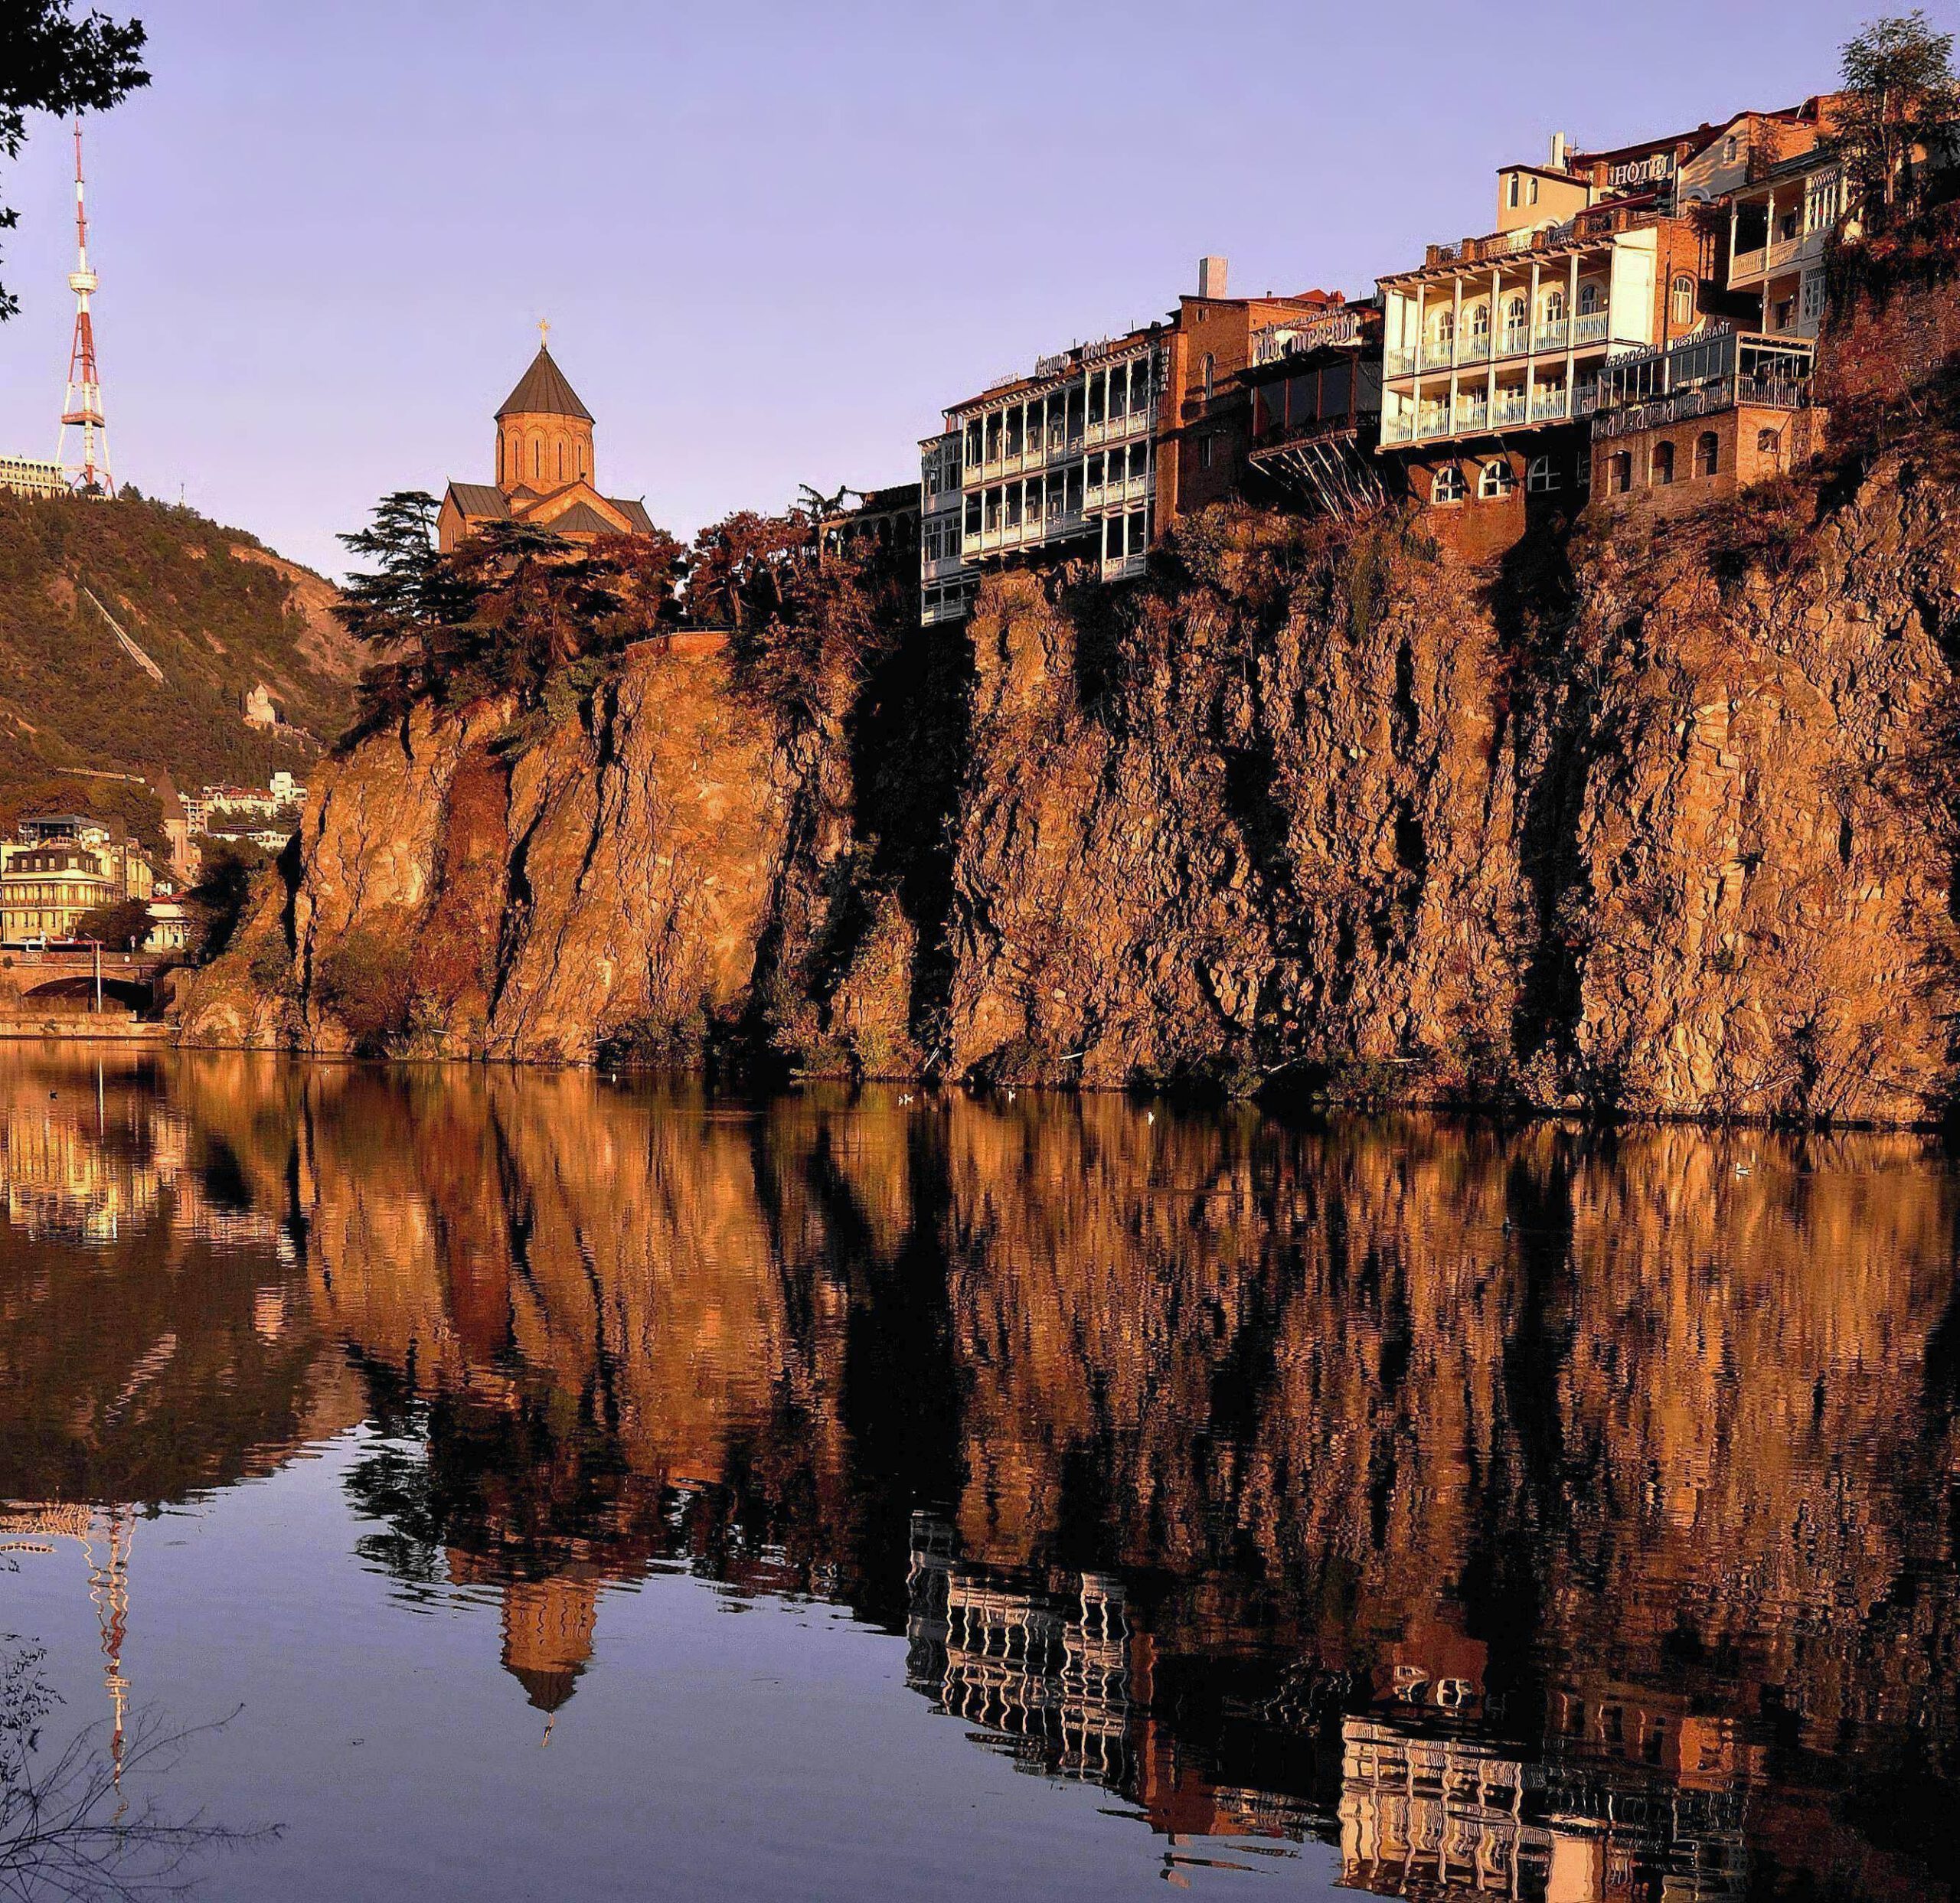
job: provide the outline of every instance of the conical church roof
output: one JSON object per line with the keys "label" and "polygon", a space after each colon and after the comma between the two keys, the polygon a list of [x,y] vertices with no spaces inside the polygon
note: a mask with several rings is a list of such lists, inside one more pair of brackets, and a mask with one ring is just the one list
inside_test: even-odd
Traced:
{"label": "conical church roof", "polygon": [[509,415],[529,414],[570,416],[590,423],[593,419],[549,354],[548,349],[542,346],[515,387],[495,413],[498,421]]}

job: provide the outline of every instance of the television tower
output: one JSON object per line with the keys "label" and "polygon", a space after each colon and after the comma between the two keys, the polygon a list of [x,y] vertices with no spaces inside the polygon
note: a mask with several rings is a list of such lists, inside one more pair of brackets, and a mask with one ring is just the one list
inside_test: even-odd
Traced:
{"label": "television tower", "polygon": [[[57,459],[73,487],[80,492],[114,495],[90,311],[90,299],[99,283],[87,258],[80,115],[77,114],[74,123],[77,266],[67,280],[77,298],[77,316]],[[70,429],[80,431],[79,454],[70,453]]]}

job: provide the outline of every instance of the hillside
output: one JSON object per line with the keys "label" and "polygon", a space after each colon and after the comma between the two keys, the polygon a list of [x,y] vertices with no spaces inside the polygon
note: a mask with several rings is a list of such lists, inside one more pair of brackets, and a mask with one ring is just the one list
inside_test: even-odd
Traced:
{"label": "hillside", "polygon": [[[74,767],[154,777],[164,769],[185,788],[217,780],[262,783],[276,767],[302,770],[345,726],[360,660],[329,612],[336,592],[323,578],[270,553],[243,531],[222,527],[188,510],[136,498],[107,502],[40,502],[0,495],[0,821],[22,796],[70,778],[80,790],[90,782],[58,771]],[[243,697],[262,683],[290,728],[254,730],[243,718]],[[119,643],[111,617],[155,667],[160,682]],[[86,789],[73,802],[90,805]]]}

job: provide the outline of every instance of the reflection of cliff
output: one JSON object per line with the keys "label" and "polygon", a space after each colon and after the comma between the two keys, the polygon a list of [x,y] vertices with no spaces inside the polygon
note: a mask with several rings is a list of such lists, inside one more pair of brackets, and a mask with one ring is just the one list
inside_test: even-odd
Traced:
{"label": "reflection of cliff", "polygon": [[[188,1440],[289,1445],[326,1343],[351,1358],[376,1426],[351,1479],[367,1555],[415,1591],[443,1581],[499,1596],[503,1662],[543,1712],[576,1695],[615,1585],[681,1565],[749,1591],[818,1592],[910,1636],[919,1689],[1034,1766],[1110,1784],[1168,1833],[1326,1833],[1371,1885],[1451,1887],[1452,1778],[1521,1793],[1502,1828],[1481,1794],[1475,1858],[1562,1872],[1553,1893],[1647,1895],[1692,1865],[1722,1895],[1740,1830],[1754,1856],[1857,1887],[1908,1893],[1960,1755],[1949,1489],[1960,1371],[1952,1343],[1955,1185],[1916,1140],[1501,1133],[1420,1119],[1296,1131],[1247,1113],[1151,1120],[1122,1102],[803,1095],[753,1107],[568,1075],[313,1069],[214,1059],[112,1084],[94,1149],[137,1157],[156,1184],[106,1249],[49,1240],[116,1295],[97,1340],[0,1249],[0,1370],[28,1382],[0,1397],[0,1458],[45,1435],[78,1468],[105,1435],[130,1470],[129,1419],[167,1393]],[[191,1186],[234,1224],[172,1222]],[[1669,1808],[1668,1835],[1633,1821],[1636,1805]]]}

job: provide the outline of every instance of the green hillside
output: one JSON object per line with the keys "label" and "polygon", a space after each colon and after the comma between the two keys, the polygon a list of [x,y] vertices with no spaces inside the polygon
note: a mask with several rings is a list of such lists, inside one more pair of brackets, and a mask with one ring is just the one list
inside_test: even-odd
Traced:
{"label": "green hillside", "polygon": [[[261,784],[279,766],[302,773],[348,722],[360,658],[330,614],[336,592],[324,579],[272,554],[243,531],[222,527],[188,510],[144,500],[39,501],[0,495],[0,824],[25,798],[40,804],[51,787],[75,786],[74,807],[96,810],[115,800],[112,782],[60,772],[66,768],[173,778],[185,789],[217,780]],[[288,726],[267,731],[245,723],[243,700],[262,684]],[[119,642],[111,618],[162,675],[160,682]]]}

